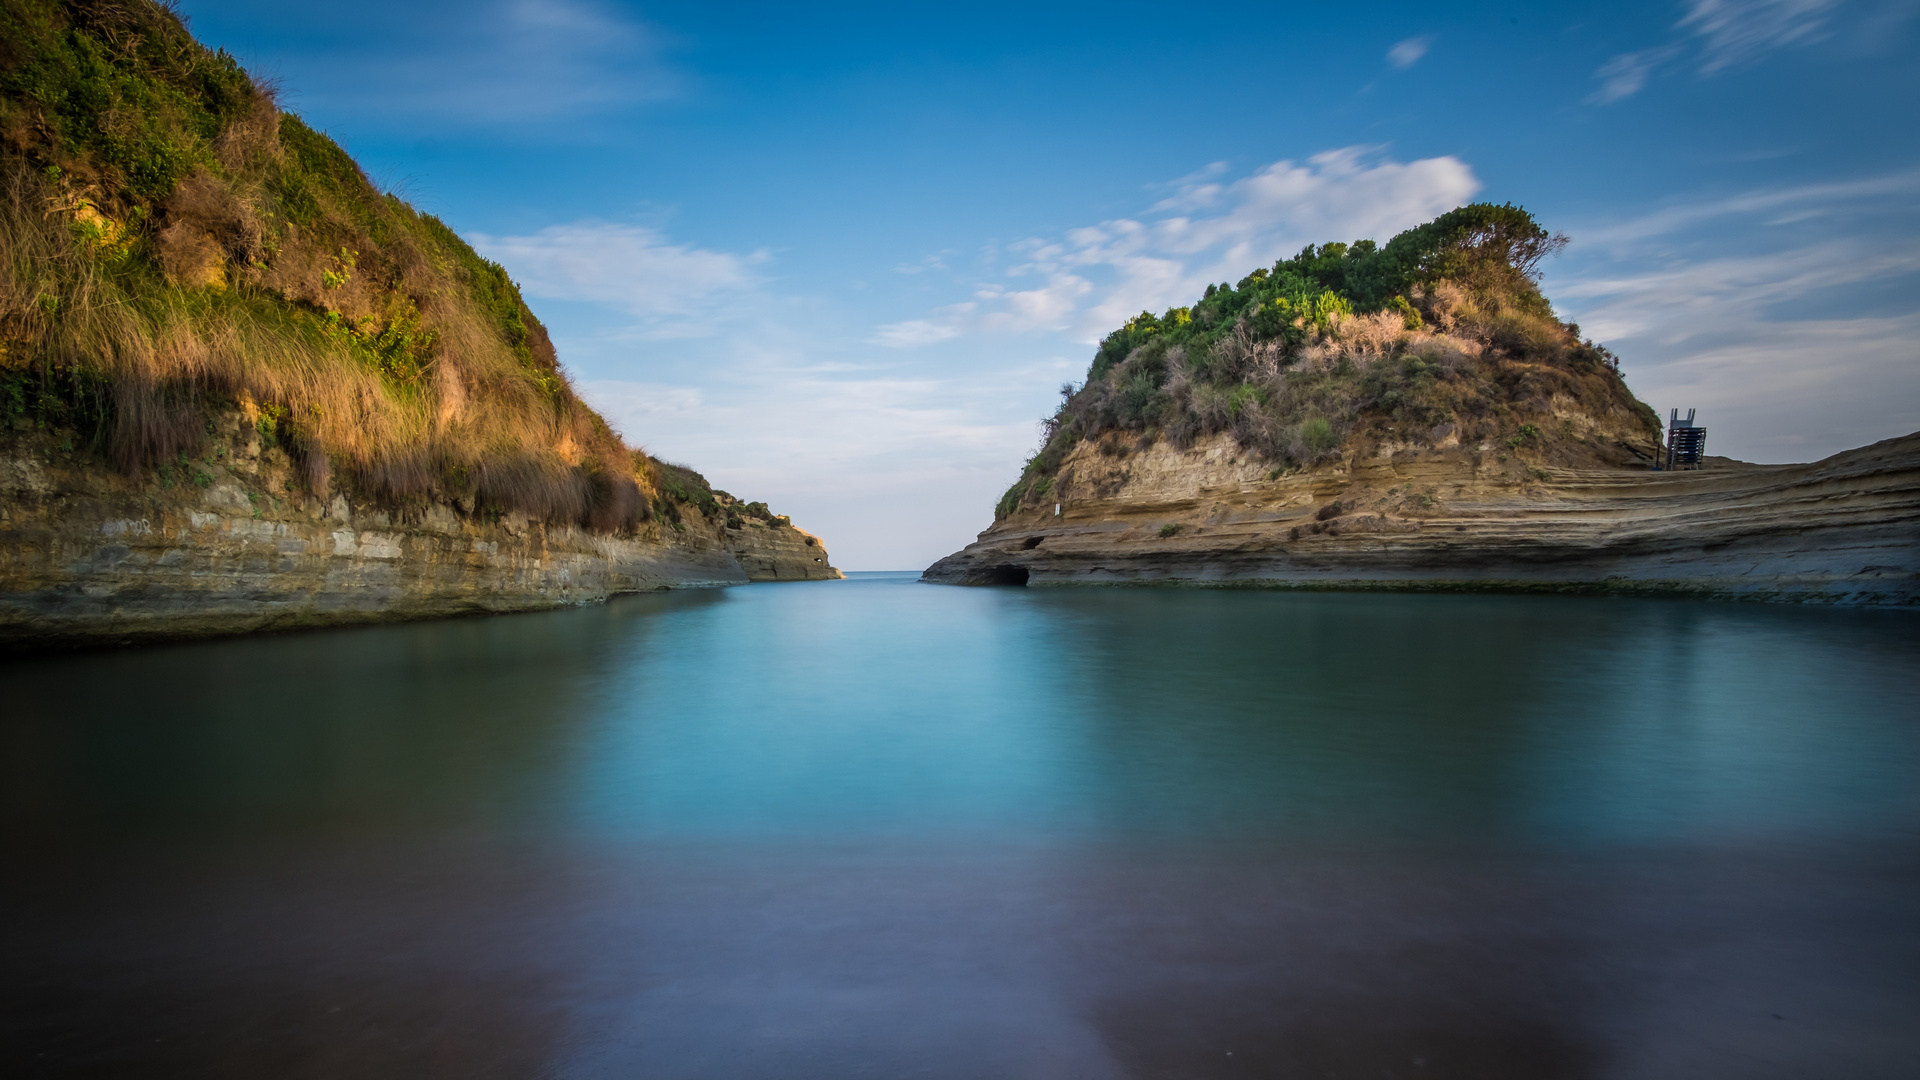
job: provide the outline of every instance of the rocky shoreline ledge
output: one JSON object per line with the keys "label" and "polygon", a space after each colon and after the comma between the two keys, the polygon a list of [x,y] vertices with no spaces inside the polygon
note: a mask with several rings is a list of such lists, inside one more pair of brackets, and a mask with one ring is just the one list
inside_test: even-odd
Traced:
{"label": "rocky shoreline ledge", "polygon": [[841,577],[818,538],[790,526],[750,519],[731,529],[725,517],[682,506],[678,524],[656,519],[623,536],[608,536],[510,514],[492,515],[447,499],[426,500],[397,512],[365,503],[345,489],[309,494],[283,450],[262,446],[242,417],[233,417],[203,458],[128,479],[24,422],[0,434],[0,647],[25,647],[124,642],[561,607],[602,601],[618,593]]}
{"label": "rocky shoreline ledge", "polygon": [[1920,432],[1804,464],[1758,465],[1711,457],[1700,471],[1654,472],[1642,467],[1557,467],[1532,464],[1486,448],[1387,451],[1281,474],[1249,459],[1224,435],[1180,450],[1161,442],[1133,452],[1091,441],[1076,447],[1059,472],[1057,503],[1015,512],[924,572],[923,581],[952,584],[1161,584],[1326,589],[1578,591],[1687,594],[1759,599],[1901,606],[1920,605]]}

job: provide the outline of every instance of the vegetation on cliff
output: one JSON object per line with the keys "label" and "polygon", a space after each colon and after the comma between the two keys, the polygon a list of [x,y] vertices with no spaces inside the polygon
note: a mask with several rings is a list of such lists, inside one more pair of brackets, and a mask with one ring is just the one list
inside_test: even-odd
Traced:
{"label": "vegetation on cliff", "polygon": [[1623,384],[1615,356],[1558,319],[1538,287],[1539,264],[1567,243],[1513,205],[1473,204],[1397,235],[1382,247],[1371,240],[1313,246],[1231,284],[1209,285],[1198,302],[1154,315],[1145,311],[1102,340],[1083,385],[1062,387],[1062,405],[1045,423],[1043,444],[997,506],[996,518],[1049,498],[1053,477],[1078,442],[1100,439],[1103,450],[1126,451],[1116,432],[1184,447],[1200,436],[1229,432],[1244,451],[1283,470],[1332,456],[1368,440],[1427,447],[1496,441],[1534,448],[1592,452],[1605,437],[1567,414],[1613,417],[1607,429],[1657,441],[1659,421]]}
{"label": "vegetation on cliff", "polygon": [[363,495],[398,504],[431,496],[614,532],[629,529],[656,513],[714,501],[704,479],[631,450],[571,389],[546,333],[503,268],[483,258],[443,223],[377,188],[334,141],[276,106],[272,88],[252,78],[229,54],[200,46],[170,6],[150,0],[0,0],[0,410],[65,428],[131,474],[195,453],[217,409],[242,409],[296,461],[313,491],[344,480]]}

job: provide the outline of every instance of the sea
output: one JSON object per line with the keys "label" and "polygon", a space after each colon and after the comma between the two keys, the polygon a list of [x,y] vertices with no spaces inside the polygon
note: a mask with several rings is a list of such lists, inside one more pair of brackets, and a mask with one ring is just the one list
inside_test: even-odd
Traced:
{"label": "sea", "polygon": [[1665,1078],[1914,1077],[1920,1063],[1920,614],[1810,606],[1591,597],[1310,593],[1168,588],[958,588],[899,574],[626,597],[580,609],[0,659],[0,1072],[12,1077],[1123,1078],[1296,1077]]}

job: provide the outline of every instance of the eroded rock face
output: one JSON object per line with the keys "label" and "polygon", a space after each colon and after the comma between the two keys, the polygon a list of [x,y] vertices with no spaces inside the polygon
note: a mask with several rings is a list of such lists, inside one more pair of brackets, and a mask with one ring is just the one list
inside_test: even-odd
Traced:
{"label": "eroded rock face", "polygon": [[680,528],[655,520],[632,536],[610,537],[529,520],[524,515],[478,516],[446,501],[428,501],[397,512],[359,503],[350,491],[307,494],[284,453],[262,447],[237,423],[202,456],[135,480],[117,474],[47,433],[21,427],[0,433],[0,645],[116,641],[543,608],[599,601],[624,592],[840,577],[818,539],[791,527],[757,525],[732,531],[685,507]]}
{"label": "eroded rock face", "polygon": [[755,582],[841,579],[844,575],[831,565],[823,543],[818,537],[792,526],[777,526],[749,521],[738,529],[726,528],[723,534],[726,547],[735,557],[749,580]]}
{"label": "eroded rock face", "polygon": [[1083,443],[1060,469],[1058,515],[1053,505],[1013,514],[925,572],[924,580],[957,584],[1003,584],[1024,571],[1030,584],[1171,583],[1308,588],[1488,588],[1658,591],[1871,604],[1920,605],[1920,433],[1846,452],[1813,464],[1755,465],[1714,458],[1698,472],[1656,472],[1629,466],[1564,467],[1539,464],[1490,448],[1447,448],[1385,454],[1276,475],[1266,464],[1247,461],[1225,436],[1180,451],[1163,443],[1121,457]]}

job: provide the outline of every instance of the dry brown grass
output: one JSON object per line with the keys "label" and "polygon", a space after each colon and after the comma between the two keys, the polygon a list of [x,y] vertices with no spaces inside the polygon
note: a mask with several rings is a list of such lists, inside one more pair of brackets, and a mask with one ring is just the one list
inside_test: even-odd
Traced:
{"label": "dry brown grass", "polygon": [[1524,430],[1527,452],[1576,461],[1625,453],[1617,447],[1652,438],[1651,413],[1629,393],[1616,371],[1554,316],[1493,294],[1443,280],[1414,294],[1420,325],[1411,328],[1400,311],[1336,316],[1309,333],[1293,352],[1251,334],[1243,321],[1204,350],[1150,341],[1072,397],[1053,424],[1054,435],[1030,465],[1023,483],[1056,467],[1073,441],[1121,428],[1184,447],[1203,435],[1227,432],[1248,452],[1274,462],[1310,463],[1368,443],[1428,447],[1507,440]]}
{"label": "dry brown grass", "polygon": [[153,0],[0,0],[0,303],[0,371],[11,407],[65,393],[67,414],[90,418],[103,453],[130,474],[191,451],[204,440],[211,410],[238,407],[291,453],[315,493],[346,485],[362,496],[395,501],[434,496],[617,532],[646,519],[663,483],[656,465],[624,442],[575,395],[540,324],[502,268],[483,259],[446,227],[376,188],[337,145],[278,108],[273,89],[195,41],[171,5]]}
{"label": "dry brown grass", "polygon": [[[142,271],[137,250],[117,250],[92,238],[77,207],[93,215],[92,200],[11,161],[0,179],[0,322],[10,362],[88,372],[106,388],[110,457],[129,473],[192,450],[204,439],[207,408],[232,402],[278,431],[317,493],[340,481],[379,499],[440,495],[470,496],[495,507],[617,532],[647,518],[652,467],[575,396],[562,375],[518,356],[463,286],[451,259],[430,249],[390,200],[377,204],[392,217],[386,245],[358,237],[365,251],[345,285],[328,289],[321,274],[340,228],[288,229],[268,263],[258,209],[246,187],[200,172],[179,186],[148,242],[160,273]],[[327,316],[377,327],[410,310],[436,341],[422,369],[400,379],[372,365],[346,334],[328,329]],[[241,158],[272,156],[258,122],[231,143]]]}

